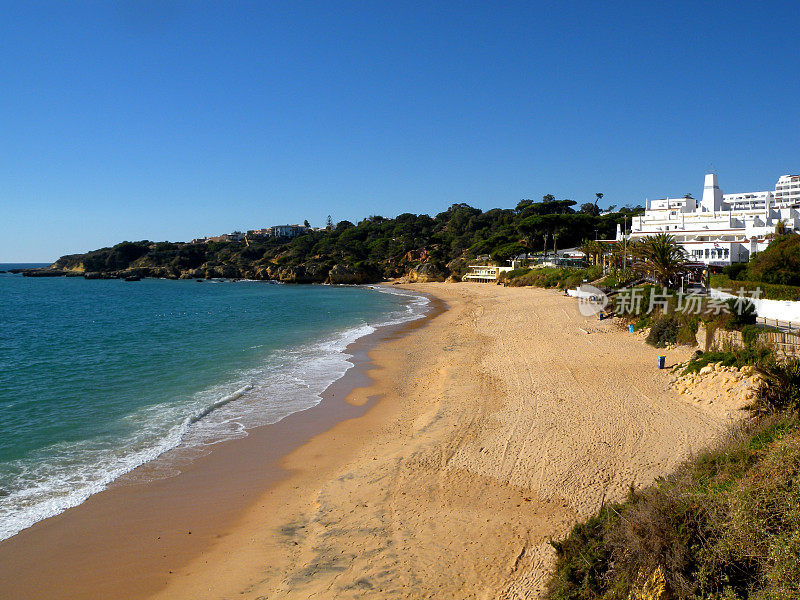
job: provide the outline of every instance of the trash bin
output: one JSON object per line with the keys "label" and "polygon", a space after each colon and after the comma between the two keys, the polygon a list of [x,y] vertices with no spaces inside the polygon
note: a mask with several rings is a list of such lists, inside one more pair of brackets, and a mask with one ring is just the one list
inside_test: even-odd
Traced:
{"label": "trash bin", "polygon": [[628,329],[629,333],[634,333],[634,325],[630,324],[632,325],[628,325]]}
{"label": "trash bin", "polygon": [[659,369],[663,369],[665,368],[665,364],[666,356],[658,356],[658,367]]}

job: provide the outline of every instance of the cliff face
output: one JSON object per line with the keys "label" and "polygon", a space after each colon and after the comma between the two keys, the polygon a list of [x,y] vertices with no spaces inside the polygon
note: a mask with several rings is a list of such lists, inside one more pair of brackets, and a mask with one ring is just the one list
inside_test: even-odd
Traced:
{"label": "cliff face", "polygon": [[411,268],[408,273],[408,280],[413,283],[432,282],[441,282],[446,280],[449,275],[445,270],[433,263],[422,263]]}
{"label": "cliff face", "polygon": [[335,259],[330,255],[305,256],[292,248],[292,243],[282,242],[258,245],[241,243],[200,244],[129,242],[79,255],[68,255],[60,258],[47,269],[28,272],[28,276],[83,276],[90,279],[108,278],[147,277],[174,279],[208,279],[215,278],[271,280],[289,283],[363,284],[378,282],[388,278],[407,276],[414,281],[443,281],[451,273],[429,262],[430,258],[428,249],[404,253],[375,262],[350,260],[344,255]]}
{"label": "cliff face", "polygon": [[[85,255],[70,255],[62,257],[46,269],[24,270],[23,274],[36,277],[51,276],[82,276],[89,279],[123,278],[132,276],[174,279],[210,279],[215,278],[269,280],[290,283],[364,284],[377,282],[386,278],[381,268],[366,264],[357,265],[349,262],[331,264],[327,262],[311,260],[297,264],[281,264],[261,258],[255,260],[247,258],[245,252],[233,253],[226,257],[214,256],[209,260],[182,260],[149,253],[131,261],[123,268],[108,268],[119,264],[108,260],[101,249]],[[386,270],[391,274],[397,272],[401,276],[404,271],[395,264],[386,264]]]}

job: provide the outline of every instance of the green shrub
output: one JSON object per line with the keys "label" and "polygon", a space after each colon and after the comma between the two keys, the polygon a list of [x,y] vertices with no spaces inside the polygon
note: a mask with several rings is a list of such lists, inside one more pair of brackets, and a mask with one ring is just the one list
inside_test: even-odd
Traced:
{"label": "green shrub", "polygon": [[743,280],[747,279],[746,275],[747,267],[747,263],[734,263],[728,266],[727,266],[722,269],[722,273],[731,279],[734,280],[740,279]]}
{"label": "green shrub", "polygon": [[677,343],[678,334],[680,327],[679,319],[673,314],[661,316],[653,325],[646,339],[647,343],[658,348]]}
{"label": "green shrub", "polygon": [[693,346],[697,344],[696,337],[699,325],[698,320],[681,321],[677,335],[677,343],[683,345],[689,345]]}
{"label": "green shrub", "polygon": [[573,598],[592,598],[594,591],[602,588],[603,584],[602,580],[609,567],[609,561],[611,557],[611,549],[606,540],[607,533],[617,522],[619,517],[614,505],[604,505],[598,514],[584,523],[579,523],[574,526],[569,536],[564,541],[550,541],[559,559],[561,568],[556,571],[550,584],[553,594],[549,597],[553,600],[559,600]]}
{"label": "green shrub", "polygon": [[781,363],[775,361],[759,366],[758,370],[765,381],[759,390],[754,409],[758,413],[764,413],[788,411],[796,414],[800,413],[800,359],[793,358]]}
{"label": "green shrub", "polygon": [[770,349],[763,347],[747,347],[724,351],[697,352],[683,369],[682,374],[696,373],[709,364],[720,363],[724,366],[733,366],[739,368],[746,366],[752,366],[757,367],[771,365],[775,360],[774,354]]}
{"label": "green shrub", "polygon": [[741,298],[730,298],[725,303],[730,314],[729,327],[733,329],[741,329],[743,326],[755,324],[757,315],[755,305],[750,300]]}
{"label": "green shrub", "polygon": [[623,270],[618,270],[608,275],[600,281],[600,284],[606,287],[613,288],[618,288],[623,287],[635,279],[635,274],[631,268]]}
{"label": "green shrub", "polygon": [[644,314],[637,319],[634,323],[634,330],[637,331],[651,326],[653,322],[652,316],[648,314]]}
{"label": "green shrub", "polygon": [[508,279],[512,279],[517,278],[530,273],[532,269],[528,268],[518,268],[507,272],[501,273],[501,278]]}
{"label": "green shrub", "polygon": [[768,299],[796,301],[800,299],[800,286],[788,285],[782,285],[752,281],[734,280],[724,274],[715,274],[711,276],[711,286],[715,288],[722,288],[730,290],[732,294],[737,294],[741,288],[747,293],[760,293],[760,297]]}
{"label": "green shrub", "polygon": [[746,325],[741,328],[742,340],[745,347],[751,347],[755,345],[759,342],[760,336],[764,329],[753,324]]}
{"label": "green shrub", "polygon": [[547,288],[575,288],[585,281],[594,281],[602,275],[602,267],[594,266],[586,269],[545,267],[529,269],[519,269],[507,272],[504,279],[508,286],[531,286]]}

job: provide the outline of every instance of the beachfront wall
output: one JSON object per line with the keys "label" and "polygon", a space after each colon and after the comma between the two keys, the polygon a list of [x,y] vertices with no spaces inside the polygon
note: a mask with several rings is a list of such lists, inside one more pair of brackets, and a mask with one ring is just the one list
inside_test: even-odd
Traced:
{"label": "beachfront wall", "polygon": [[[758,317],[769,319],[775,319],[779,321],[788,321],[796,323],[800,323],[800,302],[763,299],[750,299],[754,305]],[[719,298],[723,299],[736,298],[736,296],[711,287],[710,293],[713,298]]]}
{"label": "beachfront wall", "polygon": [[[744,347],[743,334],[739,331],[729,331],[721,329],[709,330],[702,324],[698,330],[696,338],[698,346],[705,352],[715,348],[721,350],[731,347]],[[760,342],[772,348],[779,356],[792,357],[800,356],[800,336],[784,332],[761,332],[758,337]]]}
{"label": "beachfront wall", "polygon": [[598,296],[598,292],[596,289],[593,291],[585,291],[579,288],[574,289],[568,289],[567,294],[571,297],[582,299],[588,299],[593,298]]}

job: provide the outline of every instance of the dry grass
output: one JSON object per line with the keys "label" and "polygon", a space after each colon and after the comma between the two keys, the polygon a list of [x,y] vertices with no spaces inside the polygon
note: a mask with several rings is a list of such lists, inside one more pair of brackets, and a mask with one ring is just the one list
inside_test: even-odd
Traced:
{"label": "dry grass", "polygon": [[632,491],[626,503],[604,507],[598,516],[576,527],[566,540],[555,544],[559,560],[547,594],[550,600],[627,598],[643,575],[661,569],[670,598],[714,600],[800,598],[800,433],[796,417],[772,415],[742,424],[731,431],[719,446],[688,461],[672,475],[643,490]]}

